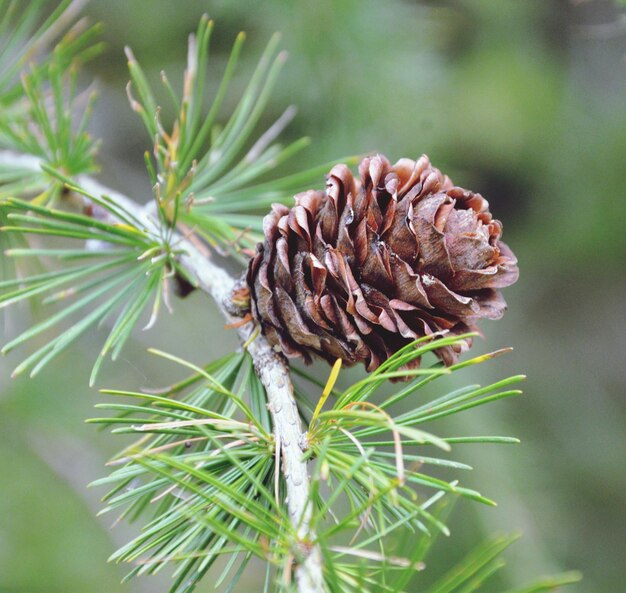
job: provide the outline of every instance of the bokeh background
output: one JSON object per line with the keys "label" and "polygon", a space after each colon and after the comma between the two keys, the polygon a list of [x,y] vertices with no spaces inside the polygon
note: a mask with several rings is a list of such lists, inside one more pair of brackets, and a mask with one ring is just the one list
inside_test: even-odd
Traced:
{"label": "bokeh background", "polygon": [[[127,76],[123,45],[130,44],[154,81],[163,67],[173,80],[181,73],[187,36],[205,11],[216,20],[211,61],[216,82],[237,31],[246,30],[249,36],[238,83],[242,84],[272,32],[281,31],[290,56],[267,115],[268,124],[289,104],[297,104],[300,113],[285,136],[313,135],[314,143],[291,166],[310,166],[344,155],[381,151],[393,159],[425,153],[458,183],[482,193],[505,225],[505,239],[520,258],[520,283],[504,292],[511,308],[502,321],[483,325],[486,338],[475,346],[475,352],[513,345],[515,352],[460,377],[462,382],[486,381],[522,371],[528,375],[524,396],[473,411],[438,425],[439,434],[511,434],[523,440],[520,446],[457,447],[456,457],[476,467],[463,481],[500,502],[495,510],[460,501],[451,519],[452,536],[440,545],[432,570],[467,551],[491,533],[522,531],[523,537],[507,554],[508,564],[498,584],[519,583],[538,575],[570,569],[581,569],[586,577],[570,593],[625,591],[626,525],[625,355],[626,157],[626,6],[616,1],[590,0],[385,0],[250,1],[234,0],[93,0],[86,11],[90,18],[104,22],[107,52],[89,67],[102,95],[92,129],[102,140],[103,180],[145,202],[150,193],[141,155],[150,145],[139,120],[128,108],[124,88]],[[9,372],[24,352],[0,361],[0,593],[138,593],[167,590],[156,578],[119,585],[125,567],[105,564],[105,558],[133,532],[125,525],[110,529],[111,517],[95,518],[102,493],[85,486],[105,473],[105,459],[124,443],[83,423],[101,396],[85,387],[102,335],[92,335],[36,380],[9,380]],[[137,333],[119,364],[107,368],[100,385],[131,387],[165,385],[171,376],[144,351],[152,344],[203,363],[236,344],[205,297],[194,294],[148,333]],[[27,323],[28,311],[11,312],[3,331],[9,336]],[[256,591],[253,576],[241,584],[240,591]]]}

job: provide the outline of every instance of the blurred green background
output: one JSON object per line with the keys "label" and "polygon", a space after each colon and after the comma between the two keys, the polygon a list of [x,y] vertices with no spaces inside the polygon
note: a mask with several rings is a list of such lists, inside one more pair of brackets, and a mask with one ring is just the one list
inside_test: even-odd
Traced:
{"label": "blurred green background", "polygon": [[[586,578],[570,592],[624,592],[626,547],[626,457],[624,388],[626,381],[624,314],[626,235],[626,20],[624,3],[596,0],[442,0],[240,1],[93,0],[86,11],[90,18],[104,22],[108,51],[89,68],[102,94],[92,131],[103,138],[101,160],[105,182],[145,202],[150,190],[143,166],[143,151],[151,146],[140,123],[127,106],[124,87],[127,77],[123,46],[129,44],[155,81],[163,67],[173,80],[181,73],[187,36],[205,11],[217,21],[212,53],[215,82],[238,30],[249,32],[240,85],[272,32],[281,31],[290,56],[265,122],[269,124],[289,104],[297,104],[300,113],[285,136],[313,135],[314,143],[291,166],[314,165],[343,155],[381,151],[392,160],[426,154],[458,184],[482,192],[505,227],[505,240],[520,258],[521,281],[504,292],[511,309],[501,322],[482,325],[486,337],[473,348],[478,352],[513,345],[514,353],[456,378],[466,384],[522,372],[528,375],[524,396],[455,417],[437,426],[440,435],[509,434],[522,438],[522,446],[458,446],[455,456],[476,468],[462,480],[500,502],[495,510],[460,501],[451,519],[452,536],[440,545],[433,572],[493,532],[523,531],[524,537],[509,551],[501,582],[518,583],[549,572],[580,568]],[[94,518],[102,492],[86,489],[86,484],[105,473],[104,462],[123,442],[82,423],[100,397],[85,386],[102,336],[94,334],[35,381],[7,377],[24,351],[0,362],[0,593],[94,593],[166,591],[165,579],[150,578],[119,585],[125,567],[105,564],[105,558],[135,530],[125,524],[110,530],[111,517]],[[236,345],[209,301],[196,293],[147,333],[138,332],[118,365],[109,367],[99,383],[103,386],[132,388],[167,384],[171,370],[146,355],[146,346],[157,346],[202,363]],[[26,310],[8,315],[3,342],[27,322]],[[257,583],[252,574],[239,590],[255,592]],[[213,590],[208,579],[201,591]]]}

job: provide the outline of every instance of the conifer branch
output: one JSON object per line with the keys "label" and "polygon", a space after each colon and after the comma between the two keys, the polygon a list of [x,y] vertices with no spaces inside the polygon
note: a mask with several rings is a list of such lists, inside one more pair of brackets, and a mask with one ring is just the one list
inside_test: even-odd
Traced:
{"label": "conifer branch", "polygon": [[[246,35],[238,34],[216,92],[205,84],[213,22],[205,14],[190,37],[181,92],[176,91],[163,71],[160,78],[176,117],[162,117],[162,99],[130,49],[126,50],[131,80],[127,88],[131,107],[143,121],[153,151],[144,153],[153,199],[143,205],[93,179],[98,142],[87,133],[95,94],[77,91],[77,68],[103,49],[95,39],[100,27],[74,18],[87,0],[60,0],[49,16],[39,14],[46,0],[10,1],[0,20],[0,35],[6,50],[0,59],[0,206],[0,252],[8,258],[0,264],[0,310],[19,302],[65,303],[2,346],[0,355],[58,329],[17,366],[12,375],[36,374],[87,331],[106,320],[111,328],[90,374],[92,386],[105,359],[115,360],[152,303],[147,329],[153,326],[173,287],[180,297],[197,287],[214,300],[227,325],[237,332],[242,348],[202,367],[151,348],[150,352],[193,371],[193,375],[160,391],[101,390],[110,397],[133,398],[133,403],[102,402],[95,407],[112,411],[113,416],[88,419],[122,434],[143,434],[108,464],[118,467],[92,485],[109,485],[104,512],[124,508],[118,519],[154,515],[139,535],[116,551],[109,559],[135,564],[127,578],[159,571],[165,564],[176,563],[171,592],[191,592],[222,555],[230,557],[214,588],[220,589],[236,564],[240,565],[227,587],[230,592],[252,556],[267,561],[264,593],[272,590],[296,593],[402,592],[423,564],[437,533],[446,534],[447,499],[457,495],[487,505],[496,504],[477,491],[421,470],[422,464],[465,471],[472,467],[421,447],[447,452],[457,443],[514,443],[517,439],[497,436],[462,436],[443,438],[422,429],[422,424],[522,393],[510,387],[525,378],[520,374],[486,385],[469,385],[409,406],[407,399],[434,379],[499,356],[507,348],[458,362],[477,334],[476,318],[499,318],[507,307],[498,289],[517,281],[517,260],[500,238],[502,228],[481,195],[454,185],[424,156],[391,163],[381,155],[363,158],[354,177],[351,157],[280,177],[280,165],[309,144],[305,137],[282,146],[279,137],[296,112],[291,106],[260,135],[255,135],[286,56],[274,34],[224,126],[216,125]],[[498,556],[515,538],[501,536],[479,547],[428,587],[428,593],[471,593],[503,565]],[[326,384],[289,364],[279,347],[290,356],[320,357],[336,362]],[[342,391],[333,389],[342,363],[367,362],[368,375]],[[565,573],[522,589],[538,593],[579,580],[578,573]],[[248,265],[248,277],[237,280],[214,256],[225,253]],[[292,373],[323,389],[316,408]],[[28,241],[31,236],[81,241],[77,249]],[[377,392],[388,379],[407,381],[389,396]],[[43,272],[30,270],[32,260],[59,262]],[[433,353],[441,362],[421,368],[421,356]],[[338,535],[352,534],[349,546],[336,545]],[[326,191],[312,190],[325,174]],[[332,512],[339,500],[348,512]]]}
{"label": "conifer branch", "polygon": [[[322,562],[320,550],[315,541],[315,535],[308,525],[311,518],[310,495],[310,482],[303,454],[307,447],[306,433],[303,427],[294,396],[294,390],[285,358],[274,350],[262,334],[256,335],[257,328],[253,322],[247,322],[237,328],[240,341],[244,344],[253,360],[255,371],[265,388],[268,405],[273,420],[275,441],[280,444],[283,476],[286,484],[286,500],[292,524],[298,536],[296,555],[298,563],[295,574],[299,593],[317,593],[323,590]],[[233,294],[237,287],[237,280],[211,260],[209,249],[192,237],[174,233],[171,240],[181,252],[180,263],[197,282],[199,289],[211,296],[228,324],[238,325],[240,320],[232,301]],[[126,196],[107,187],[91,177],[82,175],[77,178],[77,184],[87,192],[96,195],[106,195],[149,227],[157,225],[155,203],[151,202],[144,206],[139,205]],[[41,162],[38,158],[5,150],[0,152],[0,165],[30,170],[39,173]],[[112,214],[95,206],[84,196],[72,192],[69,198],[73,207],[89,205],[93,217],[104,222],[112,222]],[[99,249],[99,245],[88,241],[86,249]]]}

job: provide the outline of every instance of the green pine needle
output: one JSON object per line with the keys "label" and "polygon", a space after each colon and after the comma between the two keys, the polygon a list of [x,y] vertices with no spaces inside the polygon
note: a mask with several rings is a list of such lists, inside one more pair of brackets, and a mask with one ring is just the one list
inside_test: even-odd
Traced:
{"label": "green pine needle", "polygon": [[[33,273],[0,282],[0,309],[23,301],[42,300],[46,316],[4,346],[1,352],[6,353],[40,335],[55,330],[56,334],[18,365],[13,374],[18,375],[27,371],[34,376],[88,330],[98,326],[108,319],[113,319],[113,325],[93,369],[90,382],[94,383],[104,360],[109,355],[116,358],[148,306],[152,303],[152,316],[149,325],[156,319],[174,262],[174,254],[158,232],[145,229],[132,215],[103,198],[88,197],[125,224],[112,224],[83,215],[54,209],[15,199],[7,199],[0,202],[0,214],[7,224],[0,229],[2,235],[29,235],[58,236],[68,240],[99,241],[105,246],[112,246],[92,253],[79,249],[13,248],[5,252],[11,259],[22,260],[43,257],[57,260],[61,267],[45,273]],[[56,303],[63,303],[63,308],[57,311],[49,309]],[[84,261],[78,265],[62,265],[75,260]]]}
{"label": "green pine needle", "polygon": [[[195,35],[190,36],[187,61],[182,90],[177,93],[164,72],[161,77],[167,101],[175,106],[176,114],[172,124],[162,122],[158,94],[150,85],[144,72],[130,48],[126,49],[131,82],[127,90],[131,107],[142,119],[150,140],[154,145],[152,157],[147,162],[148,171],[166,218],[172,222],[175,208],[180,222],[194,229],[209,245],[238,255],[242,248],[252,248],[261,236],[260,215],[268,210],[273,201],[290,201],[296,192],[323,184],[324,176],[336,161],[283,177],[260,182],[281,165],[309,145],[309,138],[301,138],[284,147],[277,142],[277,138],[295,115],[295,108],[289,107],[264,133],[256,134],[286,56],[278,50],[279,35],[272,36],[234,110],[223,126],[218,127],[217,122],[223,102],[228,92],[245,39],[243,32],[237,36],[220,83],[209,107],[204,109],[209,48],[213,22],[204,16]],[[348,164],[354,164],[356,159],[347,159]]]}

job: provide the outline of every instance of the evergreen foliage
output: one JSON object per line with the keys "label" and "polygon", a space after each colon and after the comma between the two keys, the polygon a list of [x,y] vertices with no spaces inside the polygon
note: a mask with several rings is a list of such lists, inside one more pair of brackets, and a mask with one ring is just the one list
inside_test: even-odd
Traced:
{"label": "evergreen foliage", "polygon": [[[430,367],[406,371],[407,365],[438,347],[459,344],[466,336],[423,338],[397,352],[372,373],[339,392],[334,387],[340,364],[323,383],[296,367],[291,372],[301,380],[293,393],[305,425],[311,477],[311,529],[315,541],[303,541],[283,502],[287,491],[280,470],[280,452],[264,388],[246,347],[199,367],[172,354],[153,351],[168,364],[184,366],[189,377],[156,393],[127,390],[101,390],[107,400],[96,407],[111,415],[90,420],[117,433],[137,435],[139,439],[109,462],[113,472],[93,485],[109,487],[103,511],[142,524],[141,534],[114,553],[110,560],[131,564],[130,577],[154,573],[172,566],[172,593],[191,592],[210,570],[216,589],[231,591],[252,557],[267,563],[263,592],[297,590],[293,572],[314,544],[321,550],[325,588],[330,592],[407,591],[420,581],[428,553],[438,534],[449,535],[444,522],[452,499],[461,496],[491,506],[487,496],[463,486],[457,474],[472,468],[448,456],[459,444],[514,443],[516,439],[499,436],[439,436],[423,428],[425,423],[521,393],[515,386],[523,376],[510,377],[486,386],[470,385],[426,399],[418,396],[423,386],[494,358],[500,351],[468,359],[447,368],[436,362]],[[92,327],[104,324],[110,329],[92,373],[92,385],[106,356],[117,357],[147,309],[151,311],[148,328],[169,303],[176,278],[196,283],[181,261],[180,237],[192,237],[240,260],[262,231],[261,215],[273,201],[289,202],[295,192],[320,183],[332,162],[280,177],[273,171],[309,143],[305,138],[283,147],[276,139],[295,112],[290,107],[268,130],[256,131],[285,57],[272,37],[233,113],[220,125],[220,113],[245,37],[237,36],[218,91],[206,107],[208,54],[213,22],[203,17],[190,43],[181,93],[162,75],[164,95],[176,114],[169,124],[162,121],[160,101],[130,49],[127,53],[131,82],[129,89],[130,106],[142,119],[153,149],[145,158],[154,201],[141,209],[88,188],[85,175],[95,173],[97,144],[87,131],[95,94],[77,89],[77,67],[102,49],[96,38],[98,27],[74,21],[77,2],[63,1],[40,26],[42,2],[0,2],[0,107],[0,146],[6,151],[0,159],[0,241],[9,265],[0,284],[0,308],[28,301],[42,304],[41,318],[2,348],[3,354],[37,339],[37,346],[13,372],[36,374]],[[467,593],[478,590],[501,565],[500,554],[515,538],[501,537],[482,545],[425,590],[429,593]],[[509,593],[540,593],[580,578],[572,572]],[[412,376],[389,396],[380,392],[389,379]],[[455,472],[452,481],[431,475],[431,466]],[[409,397],[415,403],[403,413],[397,407]]]}

